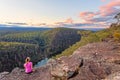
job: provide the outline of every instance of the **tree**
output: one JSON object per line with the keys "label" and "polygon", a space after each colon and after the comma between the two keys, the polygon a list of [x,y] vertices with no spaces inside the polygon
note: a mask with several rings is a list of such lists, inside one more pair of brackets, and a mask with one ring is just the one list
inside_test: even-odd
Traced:
{"label": "tree", "polygon": [[117,16],[116,14],[114,18],[117,20],[117,24],[120,24],[120,13],[117,14]]}

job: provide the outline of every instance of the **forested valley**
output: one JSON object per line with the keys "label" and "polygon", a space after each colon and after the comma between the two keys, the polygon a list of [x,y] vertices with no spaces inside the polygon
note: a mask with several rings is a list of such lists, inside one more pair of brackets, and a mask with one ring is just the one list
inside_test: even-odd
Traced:
{"label": "forested valley", "polygon": [[81,39],[81,35],[79,33],[80,30],[74,29],[63,28],[47,29],[37,29],[17,28],[1,28],[0,31],[0,72],[5,71],[10,71],[14,68],[16,67],[20,67],[23,68],[23,65],[27,56],[31,57],[31,61],[35,64],[39,61],[47,57],[49,58],[58,54],[59,54],[67,48],[71,46]]}

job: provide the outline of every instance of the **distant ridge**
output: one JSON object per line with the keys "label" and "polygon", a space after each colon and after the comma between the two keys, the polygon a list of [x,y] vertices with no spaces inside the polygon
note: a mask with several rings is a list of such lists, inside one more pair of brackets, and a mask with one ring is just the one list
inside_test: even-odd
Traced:
{"label": "distant ridge", "polygon": [[82,30],[86,30],[95,31],[99,31],[107,28],[79,28]]}
{"label": "distant ridge", "polygon": [[[28,26],[24,27],[19,25],[8,25],[0,24],[0,30],[7,30],[5,29],[10,30],[23,30],[21,31],[25,30],[32,31],[36,30],[34,31],[39,30],[49,30],[54,28],[48,28],[47,26],[45,27],[40,27],[32,26]],[[85,30],[95,31],[99,31],[105,29],[107,28],[78,28],[76,29]],[[59,27],[62,28],[66,28],[64,27]]]}
{"label": "distant ridge", "polygon": [[2,25],[0,25],[0,30],[6,30],[19,31],[32,31],[45,30],[51,30],[51,28],[47,28],[46,26],[46,28],[38,27],[34,27],[30,26],[26,27],[16,26]]}

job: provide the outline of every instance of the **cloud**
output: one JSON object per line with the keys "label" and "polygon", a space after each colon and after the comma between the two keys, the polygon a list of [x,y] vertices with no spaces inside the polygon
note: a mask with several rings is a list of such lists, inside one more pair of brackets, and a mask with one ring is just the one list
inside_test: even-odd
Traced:
{"label": "cloud", "polygon": [[[95,16],[95,13],[92,12],[82,12],[80,13],[80,17],[83,17],[83,16],[87,18],[90,18]],[[86,15],[86,16],[85,15]]]}
{"label": "cloud", "polygon": [[69,23],[72,24],[73,23],[73,19],[71,18],[69,18],[65,20],[65,23]]}
{"label": "cloud", "polygon": [[5,22],[9,25],[29,25],[27,23],[23,23],[13,22]]}
{"label": "cloud", "polygon": [[[112,21],[114,16],[118,13],[119,13],[120,9],[120,0],[110,0],[112,1],[107,4],[99,7],[99,10],[95,12],[89,12],[91,11],[86,12],[88,11],[80,12],[79,17],[80,18],[83,20],[81,23],[75,23],[75,22],[72,18],[68,18],[63,21],[59,22],[57,22],[53,25],[51,25],[49,26],[56,27],[62,27],[77,28],[108,28],[109,24],[111,24],[111,20]],[[101,1],[105,1],[107,0],[103,0]]]}
{"label": "cloud", "polygon": [[120,0],[116,0],[112,1],[106,5],[100,7],[99,15],[100,14],[102,16],[112,16],[116,14],[116,13],[120,11],[120,9],[119,9],[115,7],[120,6]]}
{"label": "cloud", "polygon": [[66,26],[67,27],[72,25],[74,21],[73,20],[72,18],[68,18],[62,22],[55,22],[54,25],[51,26],[61,27]]}
{"label": "cloud", "polygon": [[79,15],[81,19],[83,19],[85,23],[91,23],[104,24],[104,25],[112,19],[113,19],[114,16],[119,12],[120,12],[120,0],[113,0],[107,4],[100,7],[99,10],[100,11],[92,12],[80,12],[80,14]]}
{"label": "cloud", "polygon": [[[71,23],[73,24],[69,23],[62,22],[58,22],[53,25],[48,25],[51,27],[60,27],[73,28],[106,28],[107,25],[103,23],[98,23],[100,24],[96,23]],[[96,18],[95,20],[97,20]]]}
{"label": "cloud", "polygon": [[84,21],[88,23],[89,22],[91,22],[91,19],[96,16],[96,13],[92,12],[81,12],[79,16],[80,16],[80,18],[84,20]]}

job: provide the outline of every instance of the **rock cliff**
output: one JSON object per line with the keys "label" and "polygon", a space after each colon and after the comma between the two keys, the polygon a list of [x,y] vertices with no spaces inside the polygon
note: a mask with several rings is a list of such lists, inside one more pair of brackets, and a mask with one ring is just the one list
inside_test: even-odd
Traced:
{"label": "rock cliff", "polygon": [[[73,54],[74,55],[68,56],[70,57],[65,57],[65,56],[55,60],[52,59],[48,61],[48,62],[45,66],[38,68],[36,68],[34,72],[30,74],[25,74],[24,70],[22,69],[16,68],[10,73],[5,72],[1,73],[0,74],[0,80],[120,80],[120,45],[115,43],[107,43],[104,42],[100,43],[92,43],[82,47],[76,50]],[[64,68],[66,69],[63,69]]]}

